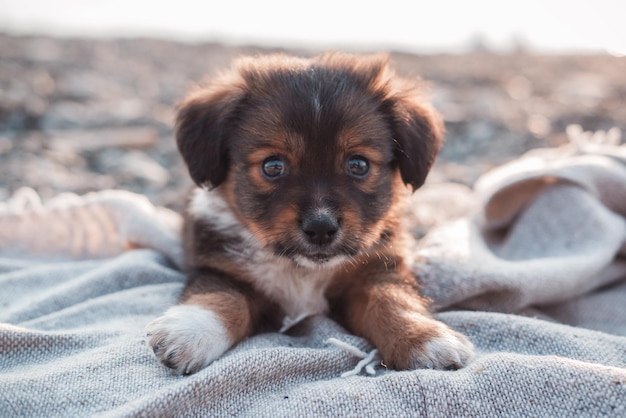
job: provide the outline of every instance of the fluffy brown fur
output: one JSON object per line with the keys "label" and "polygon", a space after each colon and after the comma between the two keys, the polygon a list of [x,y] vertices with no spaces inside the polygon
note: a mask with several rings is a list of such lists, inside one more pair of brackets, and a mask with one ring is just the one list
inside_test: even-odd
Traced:
{"label": "fluffy brown fur", "polygon": [[277,329],[285,318],[295,319],[318,314],[328,314],[354,333],[367,338],[379,349],[386,364],[397,369],[462,367],[472,357],[472,345],[466,338],[430,316],[404,258],[409,237],[402,223],[402,208],[410,191],[422,185],[440,147],[443,130],[441,119],[423,98],[419,84],[396,77],[384,56],[365,57],[330,52],[310,60],[278,55],[239,59],[231,71],[191,94],[181,105],[177,121],[177,144],[197,187],[185,215],[184,239],[189,280],[177,306],[148,326],[149,343],[160,361],[180,373],[194,373],[217,358],[228,348],[260,330]]}

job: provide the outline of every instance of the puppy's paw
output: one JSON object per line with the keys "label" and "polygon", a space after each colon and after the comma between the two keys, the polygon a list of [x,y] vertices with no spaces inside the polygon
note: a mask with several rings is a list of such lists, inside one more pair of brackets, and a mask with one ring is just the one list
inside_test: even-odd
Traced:
{"label": "puppy's paw", "polygon": [[179,305],[171,308],[162,316],[151,322],[146,328],[148,345],[162,364],[172,369],[178,374],[192,374],[207,366],[229,349],[232,343],[228,333],[221,319],[216,313],[196,306],[186,305]]}
{"label": "puppy's paw", "polygon": [[426,368],[430,369],[455,370],[466,366],[474,356],[474,347],[467,337],[451,329],[443,323],[430,319],[431,323],[427,328],[420,327],[422,332],[402,337],[394,346],[390,361],[395,368],[400,370]]}

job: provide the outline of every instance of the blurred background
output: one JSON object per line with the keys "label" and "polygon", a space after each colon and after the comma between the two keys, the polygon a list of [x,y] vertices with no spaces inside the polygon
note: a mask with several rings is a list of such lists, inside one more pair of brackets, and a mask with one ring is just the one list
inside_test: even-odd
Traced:
{"label": "blurred background", "polygon": [[535,147],[556,146],[566,142],[565,129],[569,124],[579,124],[586,130],[626,129],[626,4],[623,0],[567,1],[554,0],[511,2],[490,0],[425,2],[388,0],[384,2],[327,1],[301,2],[276,0],[215,2],[182,0],[171,2],[120,0],[97,1],[80,0],[0,0],[0,201],[6,200],[18,187],[31,186],[45,199],[62,192],[82,193],[109,188],[122,188],[147,195],[154,203],[179,209],[190,183],[175,146],[172,130],[175,106],[189,88],[227,66],[238,55],[280,51],[309,56],[330,48],[357,52],[388,52],[401,75],[424,78],[431,83],[433,101],[446,120],[447,141],[429,181],[450,181],[471,185],[480,174]]}

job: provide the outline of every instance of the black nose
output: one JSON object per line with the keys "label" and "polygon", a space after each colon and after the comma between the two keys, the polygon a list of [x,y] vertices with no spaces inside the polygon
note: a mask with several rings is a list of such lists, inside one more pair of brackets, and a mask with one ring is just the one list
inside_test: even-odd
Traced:
{"label": "black nose", "polygon": [[331,243],[336,237],[339,227],[338,221],[335,217],[325,214],[315,214],[317,215],[310,216],[303,219],[301,228],[310,243],[318,245],[325,245]]}

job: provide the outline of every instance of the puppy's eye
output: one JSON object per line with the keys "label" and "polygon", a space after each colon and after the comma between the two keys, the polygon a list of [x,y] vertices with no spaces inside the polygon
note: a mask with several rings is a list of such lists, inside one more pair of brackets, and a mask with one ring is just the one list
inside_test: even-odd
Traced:
{"label": "puppy's eye", "polygon": [[269,178],[276,178],[281,176],[285,174],[286,169],[286,165],[283,161],[276,157],[268,157],[262,164],[262,170],[265,176]]}
{"label": "puppy's eye", "polygon": [[369,173],[370,165],[369,161],[365,158],[360,156],[354,156],[349,159],[347,163],[347,170],[350,175],[357,177],[364,177]]}

